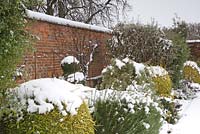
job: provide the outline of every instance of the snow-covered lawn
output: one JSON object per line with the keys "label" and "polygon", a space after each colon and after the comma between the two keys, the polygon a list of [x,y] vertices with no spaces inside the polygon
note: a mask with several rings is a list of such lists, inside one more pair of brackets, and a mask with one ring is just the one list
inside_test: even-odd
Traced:
{"label": "snow-covered lawn", "polygon": [[181,109],[181,117],[179,121],[175,125],[171,125],[166,123],[163,125],[163,129],[161,130],[160,134],[169,134],[199,134],[200,132],[200,98],[200,93],[197,93],[197,97],[191,100],[185,100],[181,101],[182,105],[183,105]]}

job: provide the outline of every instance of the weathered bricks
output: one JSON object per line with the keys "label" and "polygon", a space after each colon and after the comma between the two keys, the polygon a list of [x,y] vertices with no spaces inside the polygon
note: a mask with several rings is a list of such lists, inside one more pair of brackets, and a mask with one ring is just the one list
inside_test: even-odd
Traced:
{"label": "weathered bricks", "polygon": [[91,43],[97,43],[98,47],[95,52],[94,57],[92,62],[89,66],[89,77],[97,76],[101,74],[101,70],[107,65],[106,56],[106,44],[107,40],[111,38],[112,35],[110,33],[100,32],[92,30],[73,27],[56,24],[51,23],[43,21],[35,20],[28,20],[27,31],[34,35],[38,37],[39,40],[34,41],[35,52],[29,52],[25,55],[23,60],[21,63],[25,65],[25,69],[26,76],[21,77],[21,79],[17,82],[23,82],[32,79],[42,78],[49,77],[56,77],[61,76],[63,72],[61,68],[60,63],[63,58],[68,55],[72,55],[76,56],[81,53],[87,55],[85,59],[88,61],[89,59],[89,55],[91,51],[91,47],[87,51],[87,46],[91,45]]}

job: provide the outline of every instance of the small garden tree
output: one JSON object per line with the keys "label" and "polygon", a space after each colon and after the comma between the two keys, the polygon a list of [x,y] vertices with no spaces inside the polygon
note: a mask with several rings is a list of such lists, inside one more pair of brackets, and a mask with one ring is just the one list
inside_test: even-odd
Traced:
{"label": "small garden tree", "polygon": [[175,87],[179,86],[179,82],[182,77],[181,72],[181,71],[183,68],[183,64],[186,62],[190,55],[189,47],[187,45],[186,40],[188,31],[188,27],[186,23],[178,18],[174,18],[174,24],[172,28],[166,29],[164,30],[168,39],[172,40],[173,44],[172,51],[173,57],[172,59],[168,61],[168,66],[167,66],[169,74],[171,74],[173,82]]}
{"label": "small garden tree", "polygon": [[114,28],[113,37],[109,42],[108,46],[110,51],[114,58],[117,58],[122,59],[127,57],[139,63],[144,62],[150,63],[152,65],[156,65],[165,64],[168,59],[171,58],[167,55],[170,51],[171,43],[170,41],[166,39],[165,35],[162,31],[162,30],[157,27],[157,25],[151,24],[152,25],[134,24],[119,24]]}

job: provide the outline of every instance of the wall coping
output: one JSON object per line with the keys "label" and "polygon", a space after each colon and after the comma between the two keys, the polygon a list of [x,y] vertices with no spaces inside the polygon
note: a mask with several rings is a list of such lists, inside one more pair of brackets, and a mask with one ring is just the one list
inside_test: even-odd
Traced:
{"label": "wall coping", "polygon": [[186,40],[187,43],[200,43],[200,40]]}
{"label": "wall coping", "polygon": [[68,26],[79,28],[87,29],[91,30],[96,31],[107,33],[112,33],[112,30],[107,28],[94,25],[87,24],[80,22],[70,20],[63,18],[53,16],[37,12],[36,12],[26,9],[26,13],[28,18],[37,20],[44,21],[56,24]]}

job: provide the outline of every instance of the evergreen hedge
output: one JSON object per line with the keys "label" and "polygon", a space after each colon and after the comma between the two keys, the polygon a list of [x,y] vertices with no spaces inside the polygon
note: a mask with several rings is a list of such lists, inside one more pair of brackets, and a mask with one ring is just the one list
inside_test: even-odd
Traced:
{"label": "evergreen hedge", "polygon": [[29,45],[29,37],[27,32],[25,31],[26,21],[24,17],[25,13],[22,7],[21,6],[21,0],[5,0],[0,2],[0,17],[1,15],[0,24],[0,98],[4,95],[6,89],[11,87],[15,84],[13,79],[16,67],[20,60],[25,50]]}

